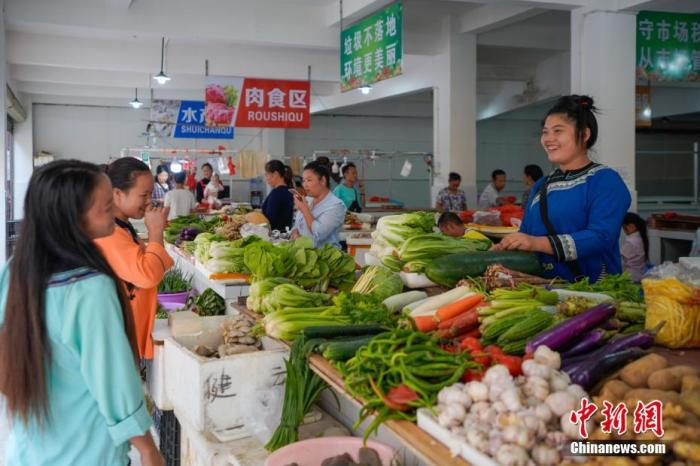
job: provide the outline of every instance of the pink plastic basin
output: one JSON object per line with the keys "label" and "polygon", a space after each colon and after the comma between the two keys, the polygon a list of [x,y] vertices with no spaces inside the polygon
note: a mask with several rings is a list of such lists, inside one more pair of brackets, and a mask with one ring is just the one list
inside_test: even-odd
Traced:
{"label": "pink plastic basin", "polygon": [[189,289],[188,291],[172,293],[158,293],[157,298],[158,296],[158,302],[165,307],[165,303],[179,303],[183,305],[186,303],[187,299],[191,292]]}
{"label": "pink plastic basin", "polygon": [[[352,456],[354,461],[358,461],[359,450],[362,446],[362,439],[355,437],[323,437],[297,442],[282,448],[274,452],[266,459],[264,466],[285,466],[295,462],[300,466],[320,466],[324,459],[348,453]],[[389,466],[396,453],[394,449],[381,443],[373,441],[368,441],[366,446],[375,450],[378,454],[384,466]]]}

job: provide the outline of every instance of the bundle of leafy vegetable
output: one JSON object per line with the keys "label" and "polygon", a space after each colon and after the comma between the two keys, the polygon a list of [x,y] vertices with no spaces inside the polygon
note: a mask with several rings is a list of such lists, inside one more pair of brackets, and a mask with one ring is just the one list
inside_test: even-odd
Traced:
{"label": "bundle of leafy vegetable", "polygon": [[617,300],[623,300],[638,303],[643,302],[643,297],[641,287],[637,284],[633,282],[628,272],[617,275],[606,275],[593,284],[589,283],[589,279],[586,277],[572,284],[565,286],[567,289],[575,291],[592,292],[605,294]]}
{"label": "bundle of leafy vegetable", "polygon": [[380,218],[377,224],[377,229],[372,234],[373,242],[370,252],[381,259],[386,256],[398,255],[398,250],[404,242],[410,238],[428,233],[432,233],[435,225],[435,214],[430,212],[413,212],[411,213],[387,216]]}
{"label": "bundle of leafy vegetable", "polygon": [[314,291],[324,291],[330,286],[343,290],[349,289],[354,282],[355,261],[352,257],[328,245],[318,248],[313,248],[313,244],[310,238],[303,237],[293,241],[274,244],[266,242],[257,242],[247,246],[244,252],[244,263],[251,272],[255,280],[265,279],[271,277],[283,277],[306,289]]}
{"label": "bundle of leafy vegetable", "polygon": [[263,313],[263,301],[266,296],[273,291],[274,288],[280,284],[291,283],[289,279],[278,277],[273,277],[255,281],[254,280],[249,289],[249,294],[246,303],[247,308],[255,312]]}
{"label": "bundle of leafy vegetable", "polygon": [[165,273],[158,287],[158,293],[174,293],[187,291],[192,289],[192,276],[186,274],[176,267],[173,267]]}
{"label": "bundle of leafy vegetable", "polygon": [[165,240],[171,243],[176,243],[179,239],[190,240],[194,240],[193,235],[190,235],[185,238],[181,238],[181,233],[186,229],[196,230],[200,233],[205,232],[211,232],[224,221],[218,217],[215,217],[209,220],[204,220],[200,219],[195,215],[178,216],[169,222],[164,231],[164,236]]}
{"label": "bundle of leafy vegetable", "polygon": [[465,238],[456,238],[445,235],[441,233],[432,233],[412,237],[405,241],[398,251],[398,256],[402,261],[407,262],[418,260],[432,260],[442,256],[455,253],[466,252],[484,251],[489,249],[490,244],[480,240],[473,240]]}
{"label": "bundle of leafy vegetable", "polygon": [[205,263],[211,258],[210,253],[210,247],[213,242],[225,241],[224,238],[218,236],[214,234],[209,232],[201,233],[193,240],[195,245],[194,254],[196,259],[201,263]]}
{"label": "bundle of leafy vegetable", "polygon": [[196,310],[197,314],[200,316],[210,316],[225,315],[226,307],[224,299],[220,296],[211,288],[207,288],[204,292],[188,300],[188,304],[192,304]]}
{"label": "bundle of leafy vegetable", "polygon": [[395,318],[386,306],[376,297],[363,294],[342,292],[333,298],[333,305],[299,308],[292,307],[284,308],[268,314],[264,317],[263,322],[266,334],[274,338],[286,340],[294,340],[301,335],[303,330],[308,327],[327,326],[339,326],[368,323],[395,326]]}
{"label": "bundle of leafy vegetable", "polygon": [[353,292],[372,295],[381,301],[391,296],[401,293],[403,289],[403,282],[399,275],[387,268],[382,266],[369,266],[364,271],[360,278],[352,289]]}
{"label": "bundle of leafy vegetable", "polygon": [[287,308],[312,308],[329,305],[331,301],[330,296],[324,293],[309,292],[298,286],[293,284],[280,284],[262,298],[261,312],[265,314]]}
{"label": "bundle of leafy vegetable", "polygon": [[298,441],[298,429],[306,415],[310,410],[313,404],[321,393],[328,385],[308,367],[308,358],[312,346],[306,344],[305,338],[299,338],[292,346],[289,359],[285,360],[286,374],[285,391],[281,421],[270,440],[264,447],[270,452],[292,443]]}
{"label": "bundle of leafy vegetable", "polygon": [[[209,243],[208,256],[212,258],[206,261],[205,267],[212,272],[217,273],[249,273],[249,269],[245,266],[244,257],[244,253],[245,247],[256,242],[263,241],[258,237],[252,234],[251,236],[233,241],[222,241]],[[206,247],[203,244],[202,248]]]}

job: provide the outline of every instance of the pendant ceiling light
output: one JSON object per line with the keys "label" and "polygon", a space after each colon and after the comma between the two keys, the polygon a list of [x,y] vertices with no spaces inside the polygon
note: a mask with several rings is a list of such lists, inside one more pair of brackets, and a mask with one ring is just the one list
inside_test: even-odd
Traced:
{"label": "pendant ceiling light", "polygon": [[168,82],[171,78],[164,73],[163,64],[164,66],[164,47],[165,39],[163,36],[162,40],[161,51],[161,64],[160,71],[158,75],[154,76],[154,79],[161,85],[163,85]]}
{"label": "pendant ceiling light", "polygon": [[138,91],[136,87],[135,90],[135,98],[131,101],[129,103],[134,109],[138,109],[142,107],[143,106],[143,102],[139,101],[138,98]]}

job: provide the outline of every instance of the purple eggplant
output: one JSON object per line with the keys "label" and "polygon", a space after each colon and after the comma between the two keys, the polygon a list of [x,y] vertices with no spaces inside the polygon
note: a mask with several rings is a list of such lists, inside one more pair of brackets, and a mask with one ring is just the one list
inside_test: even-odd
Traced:
{"label": "purple eggplant", "polygon": [[605,330],[619,330],[625,327],[626,324],[619,320],[614,318],[611,319],[601,324],[601,328]]}
{"label": "purple eggplant", "polygon": [[191,241],[195,239],[196,237],[200,232],[198,229],[190,227],[185,227],[180,233],[180,239],[181,239],[185,241]]}
{"label": "purple eggplant", "polygon": [[544,345],[555,351],[565,347],[574,339],[580,335],[589,331],[611,318],[615,313],[615,305],[608,303],[602,303],[537,335],[527,343],[526,350],[527,353],[533,353],[539,346]]}
{"label": "purple eggplant", "polygon": [[575,372],[569,374],[571,378],[571,383],[580,385],[587,391],[594,387],[598,382],[626,364],[641,357],[648,352],[636,347],[633,347],[605,355],[601,358],[591,358],[589,363],[579,366]]}
{"label": "purple eggplant", "polygon": [[564,359],[570,358],[572,356],[588,353],[602,345],[605,341],[608,335],[608,333],[604,330],[599,328],[591,331],[586,334],[576,343],[571,346],[561,353],[561,357]]}

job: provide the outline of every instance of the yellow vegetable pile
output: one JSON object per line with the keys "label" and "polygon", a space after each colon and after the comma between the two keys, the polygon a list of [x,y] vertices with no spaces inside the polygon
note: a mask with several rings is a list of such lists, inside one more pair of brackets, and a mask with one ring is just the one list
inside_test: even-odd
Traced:
{"label": "yellow vegetable pile", "polygon": [[700,302],[697,298],[696,290],[675,278],[657,279],[646,279],[642,281],[647,309],[645,327],[651,329],[658,325],[661,321],[666,321],[656,337],[656,343],[670,348],[687,348],[700,347]]}

